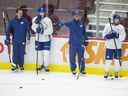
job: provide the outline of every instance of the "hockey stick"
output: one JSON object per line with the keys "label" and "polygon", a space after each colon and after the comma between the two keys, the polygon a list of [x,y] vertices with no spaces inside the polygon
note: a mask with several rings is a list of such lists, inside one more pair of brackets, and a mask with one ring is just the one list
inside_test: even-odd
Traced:
{"label": "hockey stick", "polygon": [[[36,70],[38,76],[38,49],[36,52]],[[39,33],[36,34],[38,34],[37,37],[37,41],[39,41]],[[38,48],[38,43],[37,46]]]}
{"label": "hockey stick", "polygon": [[[7,12],[3,11],[2,13],[4,26],[4,31],[6,35],[6,33],[7,21],[8,20],[9,22],[9,18]],[[9,44],[7,45],[8,51],[9,62],[11,63],[11,45]]]}
{"label": "hockey stick", "polygon": [[[38,54],[39,56],[38,51],[39,41],[40,37],[39,39],[40,35],[40,32],[37,32],[37,44],[36,57],[36,68],[37,76],[39,72],[38,71],[38,56],[39,58]],[[38,27],[40,27],[41,23],[39,21]]]}
{"label": "hockey stick", "polygon": [[76,80],[78,80],[80,76],[81,64],[77,64],[79,65],[79,69],[77,70],[79,70],[78,74],[76,78]]}
{"label": "hockey stick", "polygon": [[[111,32],[113,32],[111,21],[111,18],[107,18],[109,19],[109,23],[111,28]],[[113,39],[115,46],[115,48],[118,49],[115,38]],[[120,66],[122,66],[120,58],[119,57],[119,62]]]}
{"label": "hockey stick", "polygon": [[[38,71],[39,71],[39,68],[38,68],[38,57],[39,57],[38,55],[40,54],[38,54],[39,39],[40,39],[40,34],[41,32],[37,32],[37,50],[36,50],[36,72],[37,72],[37,76],[39,72]],[[38,23],[38,27],[40,27],[43,26],[44,29],[44,27],[43,24],[41,24],[41,21],[39,21],[39,23]],[[42,31],[42,30],[39,30]],[[38,18],[38,17],[37,17]],[[43,60],[44,61],[44,60]],[[44,62],[43,62],[44,63]]]}

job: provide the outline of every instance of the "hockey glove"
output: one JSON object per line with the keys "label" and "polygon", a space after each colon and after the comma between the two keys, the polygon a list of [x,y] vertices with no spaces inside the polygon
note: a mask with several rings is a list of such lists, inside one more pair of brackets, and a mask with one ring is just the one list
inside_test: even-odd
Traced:
{"label": "hockey glove", "polygon": [[37,29],[36,27],[36,32],[39,33],[43,34],[44,30],[43,27],[38,27]]}
{"label": "hockey glove", "polygon": [[113,29],[112,34],[113,32],[113,37],[115,38],[119,38],[119,34],[115,31]]}
{"label": "hockey glove", "polygon": [[41,33],[41,28],[39,27],[37,27],[36,30],[37,33]]}
{"label": "hockey glove", "polygon": [[39,46],[39,41],[35,41],[35,49],[38,50]]}
{"label": "hockey glove", "polygon": [[105,39],[112,39],[119,38],[119,34],[115,33],[110,33],[112,34],[107,34],[105,37]]}
{"label": "hockey glove", "polygon": [[119,38],[119,34],[115,33],[113,33],[113,37],[118,39]]}
{"label": "hockey glove", "polygon": [[38,24],[39,24],[42,18],[41,15],[38,15],[36,19],[35,18],[35,23]]}

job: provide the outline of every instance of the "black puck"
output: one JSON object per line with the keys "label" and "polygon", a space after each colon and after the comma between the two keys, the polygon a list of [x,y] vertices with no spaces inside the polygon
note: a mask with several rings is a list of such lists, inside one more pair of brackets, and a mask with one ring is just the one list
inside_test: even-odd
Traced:
{"label": "black puck", "polygon": [[114,80],[114,78],[111,78],[111,80]]}
{"label": "black puck", "polygon": [[43,77],[41,80],[45,80]]}
{"label": "black puck", "polygon": [[24,87],[21,86],[18,88],[22,89]]}

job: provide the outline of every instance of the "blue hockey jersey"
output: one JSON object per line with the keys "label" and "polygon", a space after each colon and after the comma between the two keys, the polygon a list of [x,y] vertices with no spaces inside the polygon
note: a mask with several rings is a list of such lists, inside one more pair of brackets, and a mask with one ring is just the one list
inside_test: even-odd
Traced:
{"label": "blue hockey jersey", "polygon": [[82,21],[78,20],[80,21],[77,21],[73,19],[73,20],[70,21],[62,24],[63,25],[67,26],[69,28],[70,32],[69,40],[69,44],[75,45],[75,46],[84,44],[84,43],[87,38],[86,33],[85,35],[86,31],[85,29],[86,29]]}
{"label": "blue hockey jersey", "polygon": [[[20,42],[18,43],[26,42],[26,38],[27,36],[29,40],[30,39],[30,33],[28,32],[29,28],[29,22],[24,18],[23,17],[19,19],[16,17],[10,21],[8,25],[8,27],[6,33],[6,39],[9,40],[10,40],[10,32],[12,35],[12,42],[18,42],[16,43]],[[27,35],[28,33],[29,35]]]}

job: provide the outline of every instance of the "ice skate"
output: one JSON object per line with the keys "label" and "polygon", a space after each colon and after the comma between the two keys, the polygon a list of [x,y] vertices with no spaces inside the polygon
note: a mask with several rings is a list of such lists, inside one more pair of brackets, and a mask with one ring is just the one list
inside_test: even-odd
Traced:
{"label": "ice skate", "polygon": [[105,72],[104,78],[107,79],[108,79],[109,75],[109,72]]}
{"label": "ice skate", "polygon": [[16,65],[15,67],[13,64],[11,70],[14,72],[18,72],[18,66]]}

